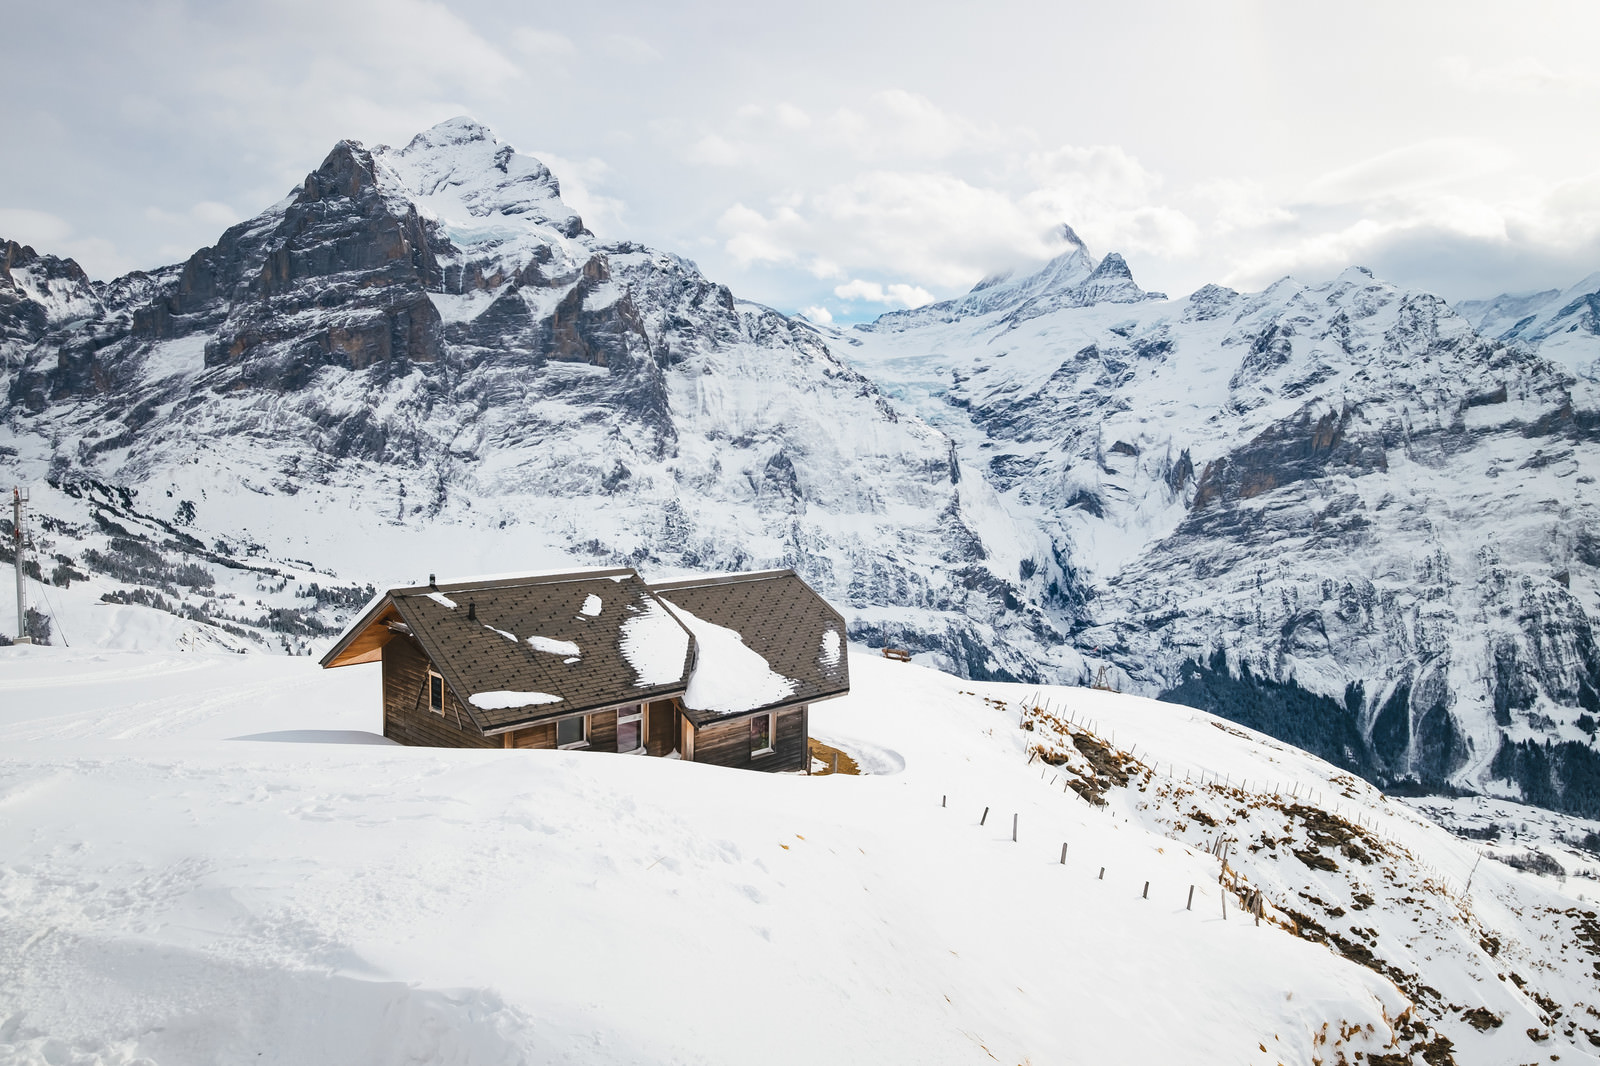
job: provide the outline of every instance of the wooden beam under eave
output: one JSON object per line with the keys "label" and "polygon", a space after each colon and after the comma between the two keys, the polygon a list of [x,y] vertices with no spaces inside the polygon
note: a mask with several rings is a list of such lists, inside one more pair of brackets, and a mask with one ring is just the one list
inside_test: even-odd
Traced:
{"label": "wooden beam under eave", "polygon": [[373,662],[381,660],[384,646],[397,634],[389,628],[388,623],[401,620],[398,612],[391,604],[350,640],[337,656],[325,663],[325,668],[331,668]]}

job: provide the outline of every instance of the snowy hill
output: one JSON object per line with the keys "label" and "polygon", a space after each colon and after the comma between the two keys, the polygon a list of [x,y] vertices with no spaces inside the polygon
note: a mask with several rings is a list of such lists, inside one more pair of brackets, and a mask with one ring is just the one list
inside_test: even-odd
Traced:
{"label": "snowy hill", "polygon": [[[554,175],[465,118],[428,129],[401,149],[341,142],[299,188],[176,267],[90,285],[72,265],[13,250],[0,315],[7,406],[0,436],[2,471],[28,483],[53,523],[45,550],[129,596],[141,587],[183,615],[230,613],[201,586],[139,579],[136,565],[90,566],[142,539],[157,555],[144,569],[219,568],[243,555],[276,572],[316,568],[344,590],[448,572],[500,571],[566,563],[626,563],[652,572],[792,566],[849,613],[856,634],[916,638],[971,674],[1034,677],[1057,666],[1079,668],[1055,622],[1071,604],[1070,583],[1036,532],[1011,520],[982,477],[966,476],[946,436],[896,409],[804,323],[739,300],[684,259],[629,243],[601,244],[562,201]],[[271,605],[307,617],[328,605],[304,594]],[[326,631],[327,613],[292,635],[303,642]],[[44,275],[66,277],[45,294]]]}
{"label": "snowy hill", "polygon": [[1151,299],[1131,283],[1114,302],[1079,299],[1085,279],[1106,269],[1078,245],[1039,274],[835,336],[840,350],[901,402],[953,437],[968,467],[985,472],[1012,513],[1043,530],[1087,599],[1072,636],[1080,651],[1118,668],[1122,686],[1204,707],[1285,737],[1375,781],[1488,791],[1600,816],[1600,757],[1594,749],[1600,670],[1593,625],[1600,608],[1600,556],[1594,549],[1600,444],[1591,403],[1564,366],[1520,345],[1487,340],[1434,296],[1401,290],[1356,267],[1318,286],[1286,279],[1255,295],[1210,285],[1181,300]]}
{"label": "snowy hill", "polygon": [[[0,849],[0,1059],[17,1063],[618,1062],[1262,1062],[1504,1063],[1597,1061],[1600,939],[1588,881],[1561,883],[1501,865],[1335,768],[1198,711],[1110,693],[972,682],[863,654],[852,657],[853,695],[814,708],[815,732],[859,761],[866,776],[772,776],[671,761],[580,753],[399,748],[380,738],[376,670],[318,671],[302,658],[0,649]],[[1261,924],[1238,909],[1257,890],[1263,898]]]}

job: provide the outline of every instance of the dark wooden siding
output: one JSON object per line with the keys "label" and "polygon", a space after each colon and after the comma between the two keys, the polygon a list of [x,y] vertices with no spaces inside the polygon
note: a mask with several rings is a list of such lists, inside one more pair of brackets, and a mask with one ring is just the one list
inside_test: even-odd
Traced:
{"label": "dark wooden siding", "polygon": [[747,717],[703,727],[695,731],[694,748],[694,761],[732,767],[766,771],[804,770],[807,765],[807,707],[802,707],[780,712],[777,716],[774,750],[769,754],[753,757],[750,753],[750,721]]}
{"label": "dark wooden siding", "polygon": [[[384,736],[403,744],[422,746],[471,747],[500,747],[504,742],[498,737],[482,737],[446,685],[444,696],[444,716],[437,715],[429,709],[426,687],[429,662],[413,640],[404,636],[396,636],[383,646]],[[457,714],[465,727],[458,725]]]}
{"label": "dark wooden siding", "polygon": [[539,724],[515,731],[505,736],[511,737],[505,746],[515,748],[546,749],[556,747],[556,728],[553,722]]}
{"label": "dark wooden siding", "polygon": [[676,701],[668,700],[649,703],[647,714],[648,735],[646,745],[647,754],[651,756],[665,756],[678,746],[678,711]]}
{"label": "dark wooden siding", "polygon": [[589,716],[589,738],[588,750],[616,753],[617,712],[613,710],[595,713]]}

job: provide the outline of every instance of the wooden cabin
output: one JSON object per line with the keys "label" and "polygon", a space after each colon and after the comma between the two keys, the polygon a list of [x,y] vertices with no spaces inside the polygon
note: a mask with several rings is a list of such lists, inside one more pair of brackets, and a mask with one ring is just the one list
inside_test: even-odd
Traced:
{"label": "wooden cabin", "polygon": [[393,588],[375,598],[321,660],[325,668],[379,662],[383,673],[383,735],[404,744],[458,747],[559,748],[663,756],[767,771],[808,771],[808,711],[810,704],[849,692],[844,619],[791,570],[694,578],[648,585],[632,568],[613,568]]}

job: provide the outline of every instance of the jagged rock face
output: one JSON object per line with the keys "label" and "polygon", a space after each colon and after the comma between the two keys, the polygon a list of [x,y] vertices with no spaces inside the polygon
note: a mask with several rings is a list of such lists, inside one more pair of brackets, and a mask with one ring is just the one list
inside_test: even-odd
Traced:
{"label": "jagged rock face", "polygon": [[[420,573],[523,568],[554,557],[666,570],[793,566],[850,613],[857,631],[941,654],[948,665],[978,676],[1036,677],[1063,643],[1076,591],[1040,536],[1010,519],[981,478],[965,478],[948,437],[897,411],[865,377],[838,360],[811,326],[737,299],[684,260],[629,243],[602,245],[563,201],[551,172],[467,119],[440,124],[400,149],[343,142],[286,198],[177,266],[87,287],[88,316],[49,315],[30,287],[9,306],[7,433],[24,466],[68,484],[76,475],[190,502],[192,529],[258,540],[281,558],[310,558],[360,583],[381,584]],[[437,558],[440,544],[481,565]],[[291,519],[269,505],[293,498]]]}
{"label": "jagged rock face", "polygon": [[985,469],[1014,513],[1034,520],[1081,575],[1091,597],[1076,645],[1121,667],[1128,685],[1198,703],[1278,733],[1382,782],[1531,791],[1495,757],[1505,743],[1532,738],[1593,748],[1593,733],[1582,728],[1600,681],[1593,634],[1600,598],[1592,531],[1600,511],[1600,420],[1563,366],[1519,346],[1487,340],[1435,297],[1401,291],[1354,269],[1320,287],[1285,281],[1252,296],[1209,285],[1186,300],[1067,306],[1021,321],[1018,308],[1044,302],[1038,292],[965,318],[902,318],[862,334],[856,362],[956,439],[967,465]]}
{"label": "jagged rock face", "polygon": [[75,261],[40,255],[32,248],[9,240],[0,240],[0,343],[9,347],[25,347],[38,341],[51,325],[88,316],[100,310],[93,285]]}

